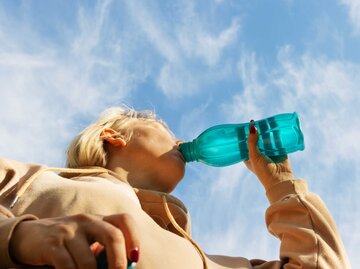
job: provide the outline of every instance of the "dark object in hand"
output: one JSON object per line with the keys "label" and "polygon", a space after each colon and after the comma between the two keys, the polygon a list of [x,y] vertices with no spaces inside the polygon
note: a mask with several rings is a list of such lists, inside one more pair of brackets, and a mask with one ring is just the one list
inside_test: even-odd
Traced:
{"label": "dark object in hand", "polygon": [[108,265],[106,253],[107,252],[103,251],[97,256],[96,261],[97,259],[97,269],[107,269],[108,267]]}

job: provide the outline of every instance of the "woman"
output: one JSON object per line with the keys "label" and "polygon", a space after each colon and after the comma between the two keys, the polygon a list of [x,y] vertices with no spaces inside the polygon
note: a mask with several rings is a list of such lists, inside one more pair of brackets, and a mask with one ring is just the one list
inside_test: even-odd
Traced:
{"label": "woman", "polygon": [[59,176],[38,165],[28,165],[6,160],[1,161],[1,204],[5,209],[0,224],[0,268],[8,268],[17,264],[50,265],[60,268],[96,268],[95,255],[105,247],[108,256],[109,268],[126,268],[126,257],[138,263],[136,268],[215,268],[351,268],[334,222],[320,198],[308,192],[305,181],[295,179],[288,159],[276,164],[260,153],[257,147],[258,134],[255,127],[251,126],[248,141],[250,159],[244,163],[257,176],[264,187],[271,205],[266,212],[266,220],[269,231],[281,240],[280,259],[276,261],[249,260],[245,258],[205,255],[184,230],[190,231],[187,211],[180,201],[166,193],[173,190],[184,175],[185,165],[178,148],[180,141],[175,138],[165,124],[148,111],[137,112],[126,108],[117,108],[106,111],[98,121],[88,127],[75,138],[68,151],[68,166],[73,169]]}

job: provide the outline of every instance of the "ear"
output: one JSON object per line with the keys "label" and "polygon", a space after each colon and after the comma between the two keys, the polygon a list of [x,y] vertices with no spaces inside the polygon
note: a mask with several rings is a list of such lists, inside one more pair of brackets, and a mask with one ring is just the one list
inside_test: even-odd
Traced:
{"label": "ear", "polygon": [[114,146],[119,146],[121,147],[126,146],[127,143],[123,136],[118,134],[114,129],[110,128],[107,128],[103,130],[100,135],[103,139],[109,143]]}

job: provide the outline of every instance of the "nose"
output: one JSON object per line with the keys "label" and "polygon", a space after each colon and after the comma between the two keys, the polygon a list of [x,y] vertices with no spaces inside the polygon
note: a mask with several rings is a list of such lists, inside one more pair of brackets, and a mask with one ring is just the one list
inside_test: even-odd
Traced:
{"label": "nose", "polygon": [[178,146],[186,141],[182,140],[176,140],[176,145]]}
{"label": "nose", "polygon": [[182,140],[177,140],[175,141],[178,151],[180,148],[180,144],[184,143],[186,141]]}

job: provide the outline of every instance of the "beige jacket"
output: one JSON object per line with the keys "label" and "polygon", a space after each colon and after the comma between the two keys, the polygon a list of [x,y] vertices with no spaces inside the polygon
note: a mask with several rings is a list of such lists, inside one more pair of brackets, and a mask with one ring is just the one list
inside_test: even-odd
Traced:
{"label": "beige jacket", "polygon": [[[16,192],[25,185],[31,176],[46,167],[35,164],[27,164],[11,160],[0,158],[0,269],[16,267],[9,255],[8,246],[13,231],[17,224],[22,221],[39,218],[65,216],[82,213],[109,215],[119,213],[119,208],[123,208],[121,195],[126,189],[118,187],[119,179],[112,173],[105,169],[101,172],[76,175],[61,176],[53,172],[46,171],[39,173],[12,208],[9,207],[14,200]],[[351,268],[343,245],[334,222],[330,214],[321,199],[315,194],[308,192],[306,184],[303,180],[289,180],[274,186],[266,193],[271,204],[266,213],[266,222],[269,232],[281,240],[280,253],[280,259],[276,261],[248,260],[244,258],[229,259],[221,256],[207,256],[209,268],[252,268],[256,269],[295,268],[325,268],[344,269]],[[140,203],[143,210],[161,227],[171,231],[177,233],[167,217],[162,204],[161,193],[135,189],[134,193],[126,195],[133,197],[133,203]],[[177,199],[170,195],[166,195],[173,216],[183,229],[190,233],[190,218],[184,205]]]}

